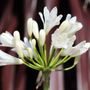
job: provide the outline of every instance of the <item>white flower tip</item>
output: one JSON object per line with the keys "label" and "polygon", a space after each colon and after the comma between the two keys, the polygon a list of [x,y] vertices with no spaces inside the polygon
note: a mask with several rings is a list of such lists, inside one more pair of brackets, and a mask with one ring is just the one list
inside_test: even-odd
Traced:
{"label": "white flower tip", "polygon": [[71,16],[71,14],[67,14],[66,19],[66,20],[70,20]]}
{"label": "white flower tip", "polygon": [[18,31],[14,31],[13,35],[14,35],[15,40],[20,40],[20,33]]}
{"label": "white flower tip", "polygon": [[27,23],[31,23],[33,19],[32,18],[28,18]]}
{"label": "white flower tip", "polygon": [[75,16],[71,18],[70,21],[73,25],[76,21],[77,19],[77,17],[76,16]]}
{"label": "white flower tip", "polygon": [[48,10],[47,5],[46,7],[45,5],[44,10]]}
{"label": "white flower tip", "polygon": [[27,21],[27,31],[29,36],[31,37],[32,35],[33,23],[33,19],[31,18],[30,17]]}
{"label": "white flower tip", "polygon": [[79,22],[78,23],[78,30],[80,30],[83,26],[83,24]]}
{"label": "white flower tip", "polygon": [[40,38],[39,37],[39,33],[38,26],[37,22],[33,20],[33,33],[36,39]]}
{"label": "white flower tip", "polygon": [[90,48],[90,43],[89,42],[85,44],[86,49],[87,48]]}
{"label": "white flower tip", "polygon": [[34,49],[36,45],[36,40],[34,39],[32,39],[32,45]]}
{"label": "white flower tip", "polygon": [[35,37],[36,38],[38,39],[39,38],[38,29],[38,25],[36,21],[31,18],[29,18],[27,22],[27,28],[28,34],[31,38],[32,34],[33,33]]}
{"label": "white flower tip", "polygon": [[39,12],[39,15],[44,25],[44,20],[43,16],[41,12]]}

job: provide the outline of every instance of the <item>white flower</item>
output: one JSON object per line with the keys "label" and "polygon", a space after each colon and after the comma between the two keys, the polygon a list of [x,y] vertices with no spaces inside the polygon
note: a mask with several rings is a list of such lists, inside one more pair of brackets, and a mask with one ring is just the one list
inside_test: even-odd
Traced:
{"label": "white flower", "polygon": [[14,39],[12,35],[7,31],[4,33],[0,34],[0,41],[1,45],[0,46],[10,47],[14,47]]}
{"label": "white flower", "polygon": [[13,56],[10,55],[0,50],[0,66],[5,65],[18,64],[23,64],[22,60]]}
{"label": "white flower", "polygon": [[82,24],[81,23],[76,21],[76,17],[72,17],[72,19],[70,14],[68,14],[65,21],[63,21],[59,27],[52,35],[52,45],[56,48],[67,48],[71,47],[76,39],[75,33],[82,28]]}
{"label": "white flower", "polygon": [[[0,34],[0,46],[10,47],[11,50],[18,54],[19,58],[17,58],[6,53],[1,50],[0,51],[0,65],[18,64],[24,64],[27,66],[32,68],[36,70],[44,71],[56,69],[59,65],[66,63],[70,58],[74,57],[78,57],[82,54],[86,52],[90,47],[90,43],[85,41],[82,42],[75,46],[73,46],[74,43],[76,39],[76,35],[75,37],[76,32],[80,30],[81,29],[83,25],[79,22],[78,22],[76,17],[71,17],[71,14],[69,14],[67,15],[65,20],[59,26],[62,15],[57,15],[57,8],[55,7],[50,11],[46,8],[48,7],[44,7],[44,12],[43,10],[44,16],[40,11],[39,14],[43,23],[43,28],[39,30],[38,23],[30,17],[27,21],[27,31],[28,35],[26,38],[25,36],[23,42],[20,38],[20,34],[18,31],[14,31],[13,35],[6,31],[5,33]],[[47,47],[47,35],[54,26],[56,28],[55,32],[51,35],[51,41],[50,43],[51,45],[49,50]],[[73,66],[70,67],[65,69],[66,70],[70,69],[76,65],[78,63],[79,59],[76,58]],[[59,47],[60,52],[57,52],[57,51]],[[47,53],[47,49],[48,49],[48,52],[50,53]],[[47,55],[48,54],[50,55]],[[63,56],[65,57],[62,57]]]}
{"label": "white flower", "polygon": [[42,28],[42,30],[40,30],[39,37],[39,42],[42,47],[45,43],[46,37],[45,32]]}
{"label": "white flower", "polygon": [[44,12],[43,10],[44,15],[44,19],[42,13],[40,11],[39,14],[43,23],[44,29],[47,35],[49,31],[55,26],[60,24],[60,21],[62,17],[62,15],[57,16],[57,8],[55,6],[51,11],[50,13],[49,11],[46,6],[45,8],[44,6]]}
{"label": "white flower", "polygon": [[90,47],[90,43],[87,42],[86,44],[86,41],[83,41],[77,45],[76,46],[65,49],[64,48],[63,52],[60,54],[64,56],[69,55],[73,57],[79,56],[80,55],[86,52]]}
{"label": "white flower", "polygon": [[71,35],[73,35],[83,27],[83,26],[80,22],[76,21],[76,17],[75,16],[71,18],[71,15],[69,13],[66,18],[67,19],[63,21],[59,28],[61,34],[62,33],[66,33],[70,36]]}
{"label": "white flower", "polygon": [[61,35],[58,29],[52,34],[52,45],[56,48],[67,48],[72,46],[76,38],[76,36],[74,34],[72,37],[68,37],[68,34],[66,33],[62,33]]}

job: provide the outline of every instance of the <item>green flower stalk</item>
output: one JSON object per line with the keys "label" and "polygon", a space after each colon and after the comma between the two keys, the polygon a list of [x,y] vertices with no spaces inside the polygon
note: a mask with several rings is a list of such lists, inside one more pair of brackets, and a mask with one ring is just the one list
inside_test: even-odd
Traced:
{"label": "green flower stalk", "polygon": [[[73,68],[79,61],[80,55],[81,55],[87,51],[90,47],[90,43],[85,41],[80,42],[78,45],[74,46],[73,45],[76,39],[76,32],[80,30],[83,26],[79,21],[78,23],[76,16],[72,17],[71,18],[71,14],[69,14],[67,15],[65,20],[60,24],[60,20],[62,19],[62,15],[57,15],[57,8],[55,7],[50,11],[46,8],[48,7],[44,7],[43,14],[40,11],[39,14],[43,24],[43,28],[39,30],[39,27],[37,22],[31,18],[30,17],[27,21],[27,30],[28,36],[26,37],[24,37],[23,42],[20,38],[20,35],[18,31],[14,31],[13,35],[12,35],[7,31],[1,34],[0,35],[0,46],[5,47],[10,47],[12,51],[17,53],[18,57],[15,57],[8,54],[1,50],[0,51],[0,66],[6,65],[17,64],[23,64],[33,69],[40,71],[41,74],[38,77],[37,84],[38,82],[37,89],[44,81],[44,90],[50,90],[50,83],[49,85],[50,73],[53,71],[58,70],[57,67],[65,63],[71,59],[71,58],[75,57],[74,63],[72,66],[65,68],[64,69],[64,70],[68,70]],[[48,53],[50,55],[47,55],[47,49],[46,38],[51,29],[56,26],[58,26],[57,27],[55,31],[51,36],[51,44],[50,49]],[[31,36],[33,35],[34,37]]]}

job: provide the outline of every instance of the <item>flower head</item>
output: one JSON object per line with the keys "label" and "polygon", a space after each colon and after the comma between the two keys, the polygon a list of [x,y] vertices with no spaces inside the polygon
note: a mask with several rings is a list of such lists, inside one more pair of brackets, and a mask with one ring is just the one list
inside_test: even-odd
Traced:
{"label": "flower head", "polygon": [[[18,31],[14,31],[13,35],[12,35],[8,32],[7,31],[1,34],[0,35],[0,41],[1,45],[0,46],[10,47],[12,51],[16,52],[18,56],[18,58],[14,56],[12,56],[8,54],[1,50],[0,51],[0,65],[17,64],[24,64],[27,66],[36,70],[43,71],[51,71],[56,70],[58,66],[67,62],[70,58],[75,57],[75,61],[73,65],[74,66],[68,67],[70,68],[66,68],[63,70],[68,70],[74,67],[78,62],[78,57],[87,51],[90,47],[90,43],[85,41],[80,42],[78,45],[74,46],[73,45],[76,39],[76,32],[80,30],[83,26],[81,23],[82,22],[78,22],[76,16],[72,17],[71,18],[71,14],[69,14],[67,15],[65,20],[60,24],[60,21],[62,17],[62,15],[57,15],[57,9],[55,6],[50,12],[47,7],[44,7],[43,14],[40,11],[39,14],[43,23],[43,28],[39,30],[39,27],[37,22],[31,18],[30,17],[27,21],[27,31],[28,35],[26,38],[26,35],[22,41],[20,38],[20,34]],[[57,26],[55,31],[51,36],[51,45],[50,49],[48,53],[50,55],[47,55],[47,44],[48,42],[46,41],[47,35],[53,27],[54,27]]]}

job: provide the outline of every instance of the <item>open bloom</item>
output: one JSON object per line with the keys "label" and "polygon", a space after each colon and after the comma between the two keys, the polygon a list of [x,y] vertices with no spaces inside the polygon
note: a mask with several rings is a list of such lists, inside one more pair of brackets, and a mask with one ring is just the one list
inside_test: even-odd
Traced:
{"label": "open bloom", "polygon": [[90,47],[90,43],[87,42],[86,44],[86,41],[82,41],[82,42],[75,46],[73,46],[63,50],[61,54],[62,55],[67,56],[65,55],[69,55],[73,57],[79,56],[87,51]]}
{"label": "open bloom", "polygon": [[[0,51],[0,65],[18,64],[24,64],[27,66],[36,70],[43,71],[49,71],[56,70],[58,66],[67,62],[70,58],[75,57],[75,61],[73,66],[69,68],[63,69],[66,70],[70,69],[73,67],[78,63],[78,61],[76,57],[78,56],[78,57],[87,51],[90,47],[90,43],[85,41],[80,42],[78,45],[74,46],[73,45],[76,39],[76,32],[80,30],[81,29],[83,25],[79,22],[77,20],[76,16],[72,17],[71,18],[71,14],[69,14],[67,15],[65,20],[60,24],[60,21],[62,17],[62,15],[57,15],[57,8],[55,7],[50,11],[46,8],[48,7],[44,7],[43,14],[44,12],[44,16],[40,11],[39,14],[41,19],[43,23],[43,29],[42,27],[39,31],[39,27],[37,22],[31,18],[30,17],[27,21],[27,31],[28,35],[26,38],[25,36],[23,40],[20,39],[20,34],[18,31],[14,31],[13,35],[12,35],[8,32],[7,31],[1,34],[0,35],[0,46],[5,47],[10,47],[10,48],[12,51],[17,53],[18,57],[12,56],[8,54],[1,50]],[[55,31],[51,36],[51,47],[49,52],[48,53],[50,55],[47,55],[47,44],[46,41],[47,35],[53,27],[54,27],[57,26]]]}
{"label": "open bloom", "polygon": [[0,37],[0,43],[2,43],[1,46],[14,47],[14,39],[12,35],[8,32],[6,30],[6,32],[1,34]]}
{"label": "open bloom", "polygon": [[0,66],[13,64],[23,64],[22,60],[13,56],[10,55],[6,53],[1,50],[0,51]]}
{"label": "open bloom", "polygon": [[62,15],[57,16],[57,8],[55,6],[51,11],[50,13],[49,11],[46,6],[45,8],[44,6],[44,12],[43,10],[44,16],[44,18],[41,12],[39,12],[39,14],[43,23],[44,29],[47,35],[49,31],[55,26],[60,24],[60,21],[62,17]]}

